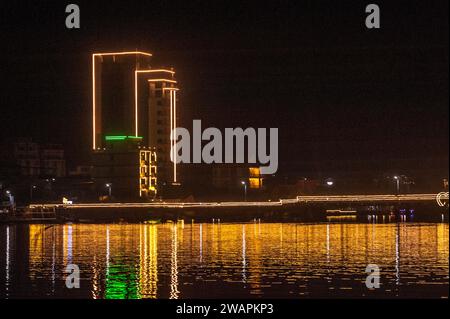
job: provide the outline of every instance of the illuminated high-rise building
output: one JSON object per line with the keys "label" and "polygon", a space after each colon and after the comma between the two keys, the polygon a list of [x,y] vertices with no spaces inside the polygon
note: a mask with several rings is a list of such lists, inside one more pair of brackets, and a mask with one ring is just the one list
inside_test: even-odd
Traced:
{"label": "illuminated high-rise building", "polygon": [[92,148],[96,153],[103,151],[111,152],[112,143],[107,143],[106,138],[125,136],[138,138],[140,147],[151,149],[157,159],[157,188],[161,190],[162,186],[178,185],[178,175],[176,163],[171,160],[170,151],[174,142],[171,138],[171,131],[176,127],[177,119],[177,83],[172,69],[152,68],[151,63],[151,53],[134,51],[132,52],[98,53],[92,55],[92,119],[93,123],[92,142]]}
{"label": "illuminated high-rise building", "polygon": [[105,142],[104,137],[109,136],[119,135],[126,136],[138,136],[138,125],[139,115],[137,111],[135,97],[135,70],[150,68],[150,62],[151,54],[143,52],[117,52],[115,53],[98,53],[92,55],[92,101],[93,105],[92,112],[93,128],[92,145],[93,149],[103,148]]}

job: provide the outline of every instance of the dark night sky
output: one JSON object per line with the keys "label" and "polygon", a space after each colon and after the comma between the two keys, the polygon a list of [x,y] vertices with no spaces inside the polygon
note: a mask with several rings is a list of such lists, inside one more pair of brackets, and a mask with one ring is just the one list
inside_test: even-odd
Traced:
{"label": "dark night sky", "polygon": [[[442,157],[448,160],[448,1],[265,1],[239,3],[212,1],[75,1],[81,8],[81,30],[69,30],[64,27],[66,1],[12,1],[2,5],[0,12],[0,68],[2,93],[0,99],[0,136],[5,139],[31,135],[36,140],[64,143],[71,165],[86,162],[89,157],[91,134],[91,76],[90,54],[94,52],[136,49],[153,52],[155,64],[175,67],[182,92],[180,96],[182,123],[189,128],[193,118],[202,119],[204,126],[229,127],[278,127],[280,134],[280,162],[287,167],[295,167],[295,161],[355,159],[366,160],[392,158],[425,159],[429,157]],[[373,2],[381,7],[381,30],[365,29],[365,6]]]}

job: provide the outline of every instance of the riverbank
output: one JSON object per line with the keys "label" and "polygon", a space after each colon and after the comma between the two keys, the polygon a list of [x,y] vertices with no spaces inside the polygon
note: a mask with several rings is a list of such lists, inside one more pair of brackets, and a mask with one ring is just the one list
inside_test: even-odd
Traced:
{"label": "riverbank", "polygon": [[187,206],[174,204],[153,206],[149,205],[112,203],[108,204],[65,205],[45,206],[33,206],[27,210],[1,217],[0,222],[7,223],[57,223],[74,222],[79,223],[138,222],[157,221],[161,222],[181,220],[189,221],[213,222],[219,220],[226,222],[247,222],[257,220],[261,220],[269,222],[318,222],[335,221],[360,222],[375,221],[383,222],[406,221],[448,222],[448,208],[438,206],[431,202],[423,202],[419,203],[377,204],[369,204],[305,203],[285,203],[279,206],[275,203],[264,205],[248,204],[240,206],[235,206],[225,203],[221,205],[208,205],[204,203]]}

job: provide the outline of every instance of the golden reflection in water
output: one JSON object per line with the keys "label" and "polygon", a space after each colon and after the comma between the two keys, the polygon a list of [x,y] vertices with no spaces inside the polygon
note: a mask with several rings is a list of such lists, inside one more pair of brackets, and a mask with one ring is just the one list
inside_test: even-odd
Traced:
{"label": "golden reflection in water", "polygon": [[253,223],[253,240],[250,241],[249,246],[249,250],[254,251],[255,253],[255,257],[249,261],[249,269],[253,269],[249,276],[248,280],[250,285],[251,290],[251,294],[258,295],[262,295],[261,286],[261,276],[263,268],[261,254],[262,256],[261,245],[261,241],[259,237],[260,223]]}
{"label": "golden reflection in water", "polygon": [[199,260],[201,264],[203,260],[203,224],[200,224],[199,227]]}
{"label": "golden reflection in water", "polygon": [[6,244],[5,251],[6,255],[5,260],[5,297],[8,298],[9,296],[10,276],[10,261],[11,263],[10,256],[11,255],[10,246],[11,236],[10,231],[10,227],[8,224],[6,227]]}
{"label": "golden reflection in water", "polygon": [[[199,287],[202,282],[224,283],[245,286],[250,295],[264,295],[268,289],[285,284],[289,285],[287,289],[293,293],[306,294],[309,281],[327,281],[331,286],[325,289],[351,289],[350,281],[363,281],[365,267],[369,264],[379,265],[383,279],[390,282],[393,286],[429,283],[435,275],[448,276],[449,239],[448,224],[422,224],[410,223],[388,224],[266,224],[256,221],[252,224],[195,224],[173,223],[169,224],[53,225],[29,225],[29,278],[32,283],[45,279],[49,283],[47,294],[55,293],[55,287],[64,283],[63,272],[68,263],[78,264],[83,276],[82,286],[89,285],[89,298],[190,298],[184,294],[185,285]],[[9,238],[6,243],[6,263],[5,282],[8,283],[11,264]],[[344,279],[340,286],[332,286],[335,277]],[[9,227],[7,235],[11,237]],[[395,295],[396,291],[387,291]]]}
{"label": "golden reflection in water", "polygon": [[[43,240],[43,230],[45,226],[43,225],[30,225],[29,234],[29,244],[33,249],[33,254],[30,254],[30,256],[29,261],[30,265],[39,265],[41,262],[42,257],[43,253],[43,246],[42,248]],[[30,279],[34,279],[36,275],[33,271],[30,271]]]}
{"label": "golden reflection in water", "polygon": [[156,225],[140,225],[140,265],[139,269],[140,287],[140,295],[144,298],[150,298],[154,299],[157,298],[158,269],[158,255],[157,244],[158,234]]}
{"label": "golden reflection in water", "polygon": [[245,228],[246,224],[242,225],[242,282],[245,283],[246,283],[247,278],[246,277],[246,239]]}
{"label": "golden reflection in water", "polygon": [[177,254],[178,244],[178,236],[177,238],[178,230],[178,226],[179,225],[175,224],[171,227],[172,236],[171,251],[171,272],[170,295],[170,299],[178,299],[178,296],[180,292],[178,290],[178,258]]}

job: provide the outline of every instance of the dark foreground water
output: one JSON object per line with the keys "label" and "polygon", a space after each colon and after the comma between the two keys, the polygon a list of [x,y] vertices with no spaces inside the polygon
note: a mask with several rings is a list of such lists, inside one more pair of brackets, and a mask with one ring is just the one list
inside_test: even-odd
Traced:
{"label": "dark foreground water", "polygon": [[[280,223],[212,224],[152,224],[126,224],[92,225],[82,224],[52,225],[0,225],[0,297],[5,298],[234,298],[374,297],[448,297],[449,281],[449,229],[447,223],[425,224],[418,223],[356,224],[302,224]],[[365,286],[366,275],[365,271],[368,264],[376,264],[380,269],[380,287],[371,291]],[[67,289],[65,267],[69,264],[79,265],[81,281],[79,289]]]}

